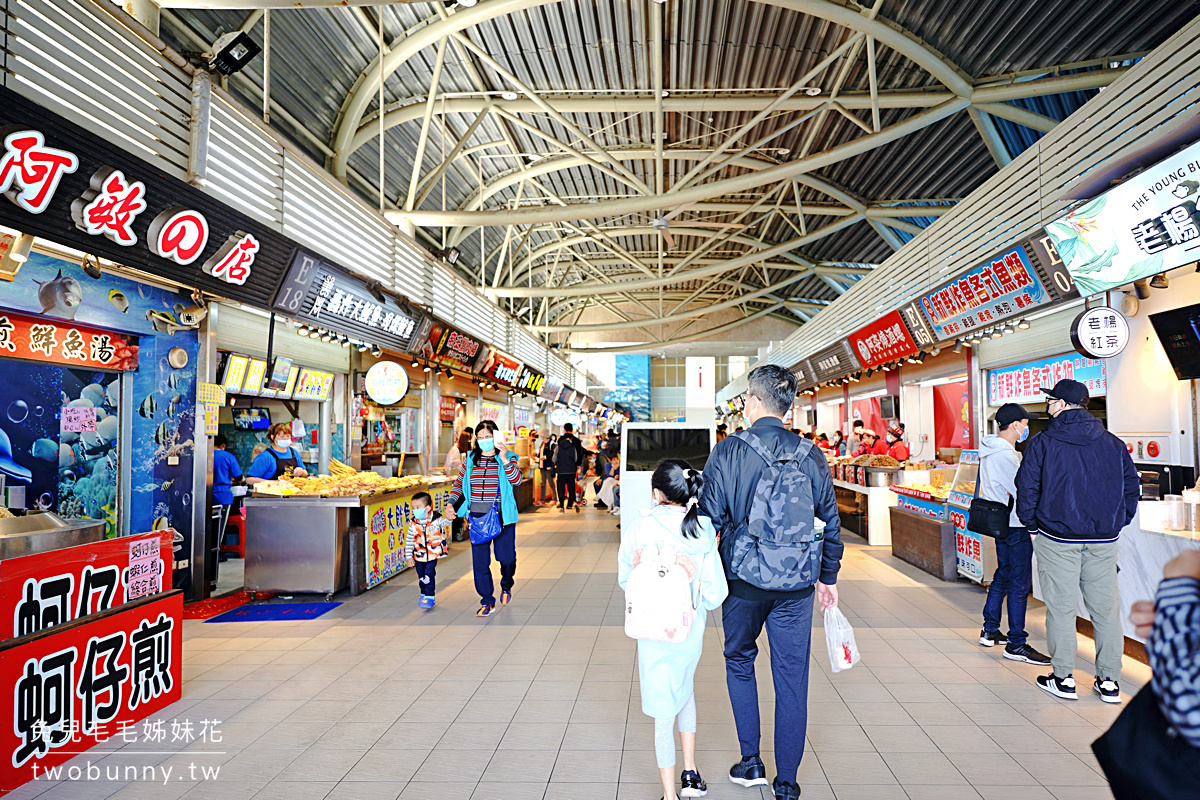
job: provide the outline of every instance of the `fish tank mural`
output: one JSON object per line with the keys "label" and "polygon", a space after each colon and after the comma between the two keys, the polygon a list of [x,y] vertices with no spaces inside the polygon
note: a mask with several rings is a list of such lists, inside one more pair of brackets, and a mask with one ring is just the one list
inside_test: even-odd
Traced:
{"label": "fish tank mural", "polygon": [[[86,516],[109,521],[112,536],[169,528],[175,529],[175,588],[189,590],[193,503],[206,501],[192,496],[198,381],[196,366],[199,350],[197,331],[208,310],[187,293],[153,286],[34,252],[12,282],[0,282],[0,308],[74,322],[138,336],[138,370],[128,373],[128,397],[120,397],[120,373],[95,372],[32,362],[0,361],[0,413],[0,454],[0,470],[13,485],[28,479],[26,506],[49,508],[64,516]],[[98,411],[96,433],[60,434],[59,412],[64,405],[89,403]],[[118,499],[119,473],[128,464],[130,496]],[[131,441],[121,441],[120,409],[130,417]],[[124,502],[123,529],[118,529],[120,504]]]}

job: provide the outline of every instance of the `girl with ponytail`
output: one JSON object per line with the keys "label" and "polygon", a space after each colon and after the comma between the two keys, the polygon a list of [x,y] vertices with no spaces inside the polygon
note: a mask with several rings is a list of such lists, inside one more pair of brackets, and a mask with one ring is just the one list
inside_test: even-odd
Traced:
{"label": "girl with ponytail", "polygon": [[[668,459],[658,465],[650,479],[654,505],[627,519],[619,553],[618,583],[624,590],[634,569],[644,557],[661,559],[667,553],[689,578],[695,613],[690,632],[680,641],[638,640],[638,660],[643,712],[655,720],[655,749],[665,799],[701,797],[708,790],[696,767],[696,708],[693,690],[695,671],[702,653],[706,614],[720,607],[728,592],[712,520],[700,514],[698,502],[705,479],[684,460]],[[683,753],[684,767],[677,790],[674,773],[676,751],[674,729],[677,717]]]}

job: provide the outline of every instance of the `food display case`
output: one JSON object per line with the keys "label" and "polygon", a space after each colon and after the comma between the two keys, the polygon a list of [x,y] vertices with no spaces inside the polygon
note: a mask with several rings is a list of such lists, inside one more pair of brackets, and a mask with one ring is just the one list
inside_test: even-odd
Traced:
{"label": "food display case", "polygon": [[887,488],[903,470],[901,463],[887,455],[867,455],[854,458],[836,458],[831,461],[836,496],[843,529],[856,533],[866,539],[870,545],[886,546],[891,543],[891,525],[889,508],[896,505],[897,496]]}
{"label": "food display case", "polygon": [[58,550],[82,544],[98,542],[105,538],[105,521],[90,519],[65,519],[53,513],[44,512],[0,518],[0,560]]}
{"label": "food display case", "polygon": [[994,539],[966,530],[970,504],[976,492],[980,459],[978,450],[962,450],[947,504],[947,517],[954,527],[956,550],[956,565],[958,574],[981,584],[985,582],[985,577],[994,574],[996,562]]}

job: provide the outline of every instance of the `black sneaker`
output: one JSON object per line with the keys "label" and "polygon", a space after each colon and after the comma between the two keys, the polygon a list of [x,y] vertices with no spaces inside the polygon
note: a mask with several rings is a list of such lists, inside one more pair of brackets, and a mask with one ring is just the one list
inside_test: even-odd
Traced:
{"label": "black sneaker", "polygon": [[776,800],[798,800],[801,793],[800,787],[795,783],[780,781],[777,776],[772,785],[772,790]]}
{"label": "black sneaker", "polygon": [[757,754],[749,757],[744,757],[730,769],[729,776],[731,781],[744,787],[765,786],[768,782],[765,776],[765,767],[760,757]]}
{"label": "black sneaker", "polygon": [[1037,685],[1042,689],[1052,695],[1067,700],[1077,700],[1076,685],[1072,674],[1064,678],[1059,678],[1052,673],[1044,676],[1039,676],[1036,680]]}
{"label": "black sneaker", "polygon": [[992,647],[998,645],[1005,645],[1009,642],[1006,635],[998,631],[992,632],[986,630],[982,630],[978,641],[980,645],[987,647]]}
{"label": "black sneaker", "polygon": [[1015,645],[1010,644],[1005,647],[1003,655],[1006,659],[1042,666],[1051,665],[1051,659],[1027,644]]}
{"label": "black sneaker", "polygon": [[682,788],[678,795],[682,798],[693,798],[702,797],[707,794],[707,786],[697,771],[693,770],[686,770],[681,773],[680,779]]}
{"label": "black sneaker", "polygon": [[1122,702],[1118,683],[1110,679],[1103,679],[1096,677],[1093,687],[1094,692],[1098,694],[1103,702],[1113,704],[1119,704]]}

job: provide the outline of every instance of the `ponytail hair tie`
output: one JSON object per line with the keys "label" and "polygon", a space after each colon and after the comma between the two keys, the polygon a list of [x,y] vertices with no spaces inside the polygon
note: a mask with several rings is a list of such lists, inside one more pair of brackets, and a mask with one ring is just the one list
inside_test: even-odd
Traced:
{"label": "ponytail hair tie", "polygon": [[690,509],[698,504],[698,498],[694,496],[689,499],[685,505],[685,507]]}

